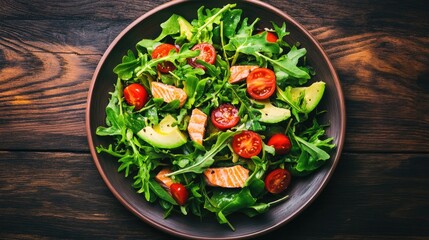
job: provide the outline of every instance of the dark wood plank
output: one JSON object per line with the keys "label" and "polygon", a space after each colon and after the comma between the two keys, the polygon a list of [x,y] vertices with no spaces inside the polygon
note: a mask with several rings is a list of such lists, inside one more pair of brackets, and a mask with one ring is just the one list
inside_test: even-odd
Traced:
{"label": "dark wood plank", "polygon": [[102,180],[95,167],[89,154],[57,153],[22,152],[0,152],[0,165],[2,169],[10,169],[0,173],[0,238],[7,239],[74,238],[78,239],[85,238],[118,238],[122,235],[138,238],[149,239],[167,239],[166,235],[155,231],[149,226],[141,222],[127,211],[110,192]]}
{"label": "dark wood plank", "polygon": [[0,71],[1,78],[0,83],[0,109],[3,113],[0,119],[0,136],[2,140],[1,149],[38,149],[53,150],[57,149],[77,151],[86,149],[85,120],[85,109],[89,84],[95,67],[100,57],[100,54],[79,54],[85,47],[61,45],[50,45],[36,41],[22,41],[0,38],[0,63],[5,62]]}
{"label": "dark wood plank", "polygon": [[[346,27],[353,26],[360,26],[363,33],[369,30],[382,27],[383,30],[390,29],[395,32],[402,31],[408,31],[409,27],[421,30],[413,32],[424,34],[429,20],[427,18],[427,1],[423,0],[411,0],[407,1],[395,0],[386,0],[372,1],[368,0],[334,1],[310,1],[290,0],[286,1],[280,0],[267,0],[266,2],[284,11],[302,22],[306,19],[318,20],[320,24],[336,21],[337,25]],[[38,0],[29,1],[21,0],[3,0],[0,6],[0,19],[5,20],[20,20],[24,19],[39,20],[44,19],[59,20],[70,19],[80,20],[84,19],[115,20],[133,20],[139,16],[163,3],[169,2],[167,0],[141,1],[130,0],[118,1],[100,1],[78,0],[74,1]],[[407,20],[405,21],[396,21],[396,19]]]}
{"label": "dark wood plank", "polygon": [[[140,221],[123,207],[109,191],[97,171],[89,154],[51,152],[8,152],[2,151],[0,155],[0,196],[0,238],[53,238],[71,238],[75,239],[86,238],[117,238],[170,239],[172,238]],[[422,239],[429,237],[429,206],[427,188],[429,181],[427,174],[429,154],[350,154],[346,153],[326,188],[311,206],[290,223],[260,239],[283,239],[285,235],[290,239]]]}
{"label": "dark wood plank", "polygon": [[0,19],[34,19],[32,20],[49,19],[55,20],[64,19],[107,19],[111,20],[130,19],[134,19],[148,11],[163,3],[168,2],[168,0],[140,1],[131,0],[119,1],[94,1],[88,0],[66,1],[44,0],[35,0],[31,1],[19,0],[3,0],[0,9]]}
{"label": "dark wood plank", "polygon": [[[0,37],[2,40],[1,45],[3,49],[18,52],[16,53],[33,52],[46,52],[69,53],[81,55],[84,54],[95,54],[102,55],[109,45],[116,37],[131,21],[118,21],[72,20],[36,20],[2,20],[0,23]],[[4,61],[10,59],[0,59]]]}

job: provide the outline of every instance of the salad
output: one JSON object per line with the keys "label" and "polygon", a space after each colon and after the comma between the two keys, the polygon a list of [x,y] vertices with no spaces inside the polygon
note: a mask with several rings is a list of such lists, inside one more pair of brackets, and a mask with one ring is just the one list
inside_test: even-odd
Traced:
{"label": "salad", "polygon": [[234,230],[228,216],[239,211],[251,217],[267,211],[272,205],[288,199],[288,187],[300,176],[309,175],[323,165],[330,157],[329,153],[334,148],[333,139],[326,136],[325,125],[319,123],[319,118],[325,111],[318,106],[325,90],[325,82],[311,80],[315,73],[306,61],[306,49],[287,42],[288,33],[285,22],[281,25],[259,26],[259,19],[250,19],[243,17],[243,11],[231,3],[221,8],[206,9],[203,5],[197,12],[197,17],[191,21],[175,13],[160,25],[160,35],[154,39],[141,39],[133,50],[129,50],[122,60],[112,71],[117,74],[117,80],[107,106],[105,126],[99,126],[95,133],[100,136],[110,136],[115,140],[108,146],[97,146],[97,152],[112,155],[118,159],[118,171],[133,179],[133,187],[149,202],[160,205],[166,217],[175,212],[203,217],[210,214],[215,215],[219,223],[226,224]]}

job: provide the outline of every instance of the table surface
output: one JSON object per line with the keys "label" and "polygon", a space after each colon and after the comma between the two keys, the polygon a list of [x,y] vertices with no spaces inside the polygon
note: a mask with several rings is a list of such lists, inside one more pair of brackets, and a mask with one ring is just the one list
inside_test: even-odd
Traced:
{"label": "table surface", "polygon": [[[85,110],[88,91],[92,76],[98,62],[110,43],[127,25],[147,11],[167,1],[165,0],[141,1],[126,0],[114,1],[1,0],[0,6],[0,239],[62,238],[167,239],[172,237],[141,221],[120,204],[103,182],[94,164],[88,148],[85,126]],[[326,188],[313,204],[291,222],[261,238],[290,239],[429,239],[429,231],[429,31],[428,2],[424,0],[363,0],[305,0],[266,0],[293,17],[312,33],[325,49],[339,75],[345,98],[347,113],[347,130],[343,154],[334,174]]]}

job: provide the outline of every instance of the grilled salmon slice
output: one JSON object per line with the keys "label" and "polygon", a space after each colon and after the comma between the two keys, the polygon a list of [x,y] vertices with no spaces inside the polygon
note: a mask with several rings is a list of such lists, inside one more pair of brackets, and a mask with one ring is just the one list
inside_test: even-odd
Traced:
{"label": "grilled salmon slice", "polygon": [[180,104],[180,106],[183,106],[187,98],[187,96],[184,90],[173,86],[158,82],[152,82],[151,85],[151,92],[154,98],[163,98],[164,102],[168,103],[174,100],[179,100]]}
{"label": "grilled salmon slice", "polygon": [[213,168],[209,168],[204,171],[204,174],[206,178],[206,182],[211,186],[221,187],[228,188],[242,188],[249,176],[249,170],[245,168],[240,165],[234,165],[236,166],[229,167]]}
{"label": "grilled salmon slice", "polygon": [[195,108],[194,110],[193,108],[191,115],[187,129],[190,137],[192,140],[202,145],[205,131],[205,129],[207,122],[207,115],[199,109]]}
{"label": "grilled salmon slice", "polygon": [[155,177],[155,180],[159,182],[161,186],[167,189],[171,188],[169,187],[175,182],[169,177],[164,175],[171,173],[172,172],[171,170],[167,168],[162,168]]}
{"label": "grilled salmon slice", "polygon": [[250,72],[257,68],[258,68],[258,66],[248,65],[237,65],[239,66],[234,66],[230,67],[230,70],[231,74],[229,79],[229,83],[234,83],[239,82],[242,80],[246,79]]}

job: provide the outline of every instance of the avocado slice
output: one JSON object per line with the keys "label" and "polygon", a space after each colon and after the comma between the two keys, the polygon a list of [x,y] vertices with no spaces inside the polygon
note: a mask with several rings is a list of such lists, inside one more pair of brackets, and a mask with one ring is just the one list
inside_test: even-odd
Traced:
{"label": "avocado slice", "polygon": [[299,87],[291,88],[290,91],[290,97],[292,102],[296,103],[300,103],[301,109],[302,109],[304,113],[309,113],[314,110],[322,98],[324,93],[325,87],[325,82],[319,81],[318,81],[307,87]]}
{"label": "avocado slice", "polygon": [[180,30],[180,35],[183,36],[183,35],[187,37],[186,38],[189,42],[192,39],[193,35],[192,31],[193,27],[186,19],[180,16],[178,16],[177,20],[179,24]]}
{"label": "avocado slice", "polygon": [[257,109],[261,112],[261,116],[260,121],[266,123],[277,123],[287,119],[291,116],[291,113],[289,109],[281,108],[272,105],[270,101],[254,101],[258,104],[264,105],[264,108],[260,109]]}
{"label": "avocado slice", "polygon": [[168,114],[159,124],[152,127],[151,126],[147,126],[140,130],[137,134],[138,137],[155,147],[167,149],[171,149],[176,148],[181,146],[187,142],[187,137],[181,132],[177,126],[173,126],[176,121],[175,118]]}

